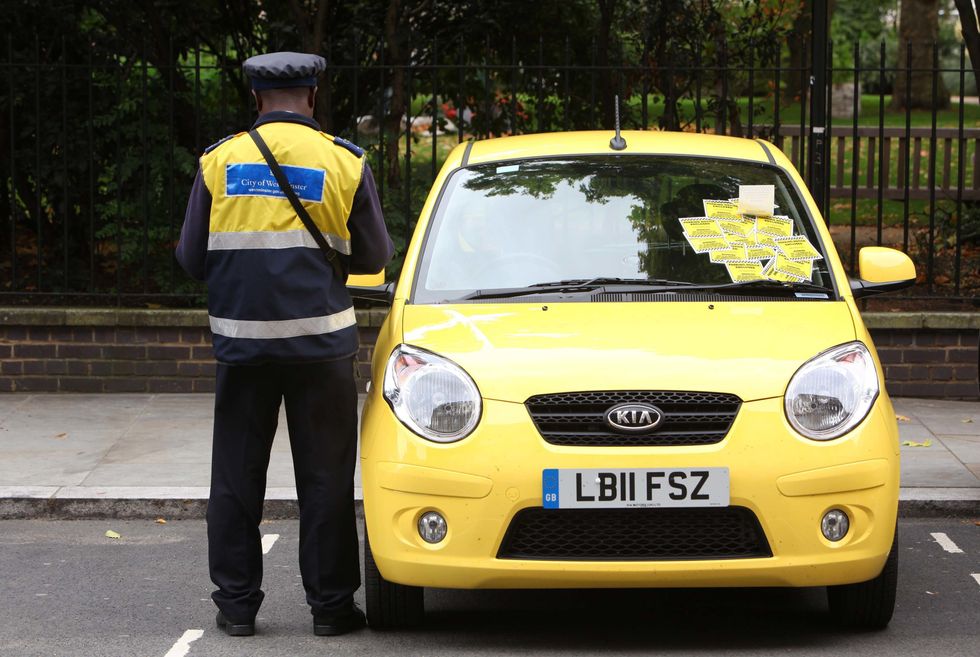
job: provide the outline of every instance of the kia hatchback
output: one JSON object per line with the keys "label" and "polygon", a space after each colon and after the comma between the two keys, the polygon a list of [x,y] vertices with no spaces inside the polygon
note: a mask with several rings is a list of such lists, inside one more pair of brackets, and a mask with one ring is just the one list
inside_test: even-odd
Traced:
{"label": "kia hatchback", "polygon": [[608,131],[510,137],[464,144],[451,153],[424,206],[378,340],[362,426],[367,614],[375,628],[408,627],[423,620],[423,587],[475,588],[827,586],[830,611],[844,624],[879,629],[891,619],[896,590],[899,451],[897,426],[874,347],[854,302],[863,296],[913,283],[915,270],[905,254],[882,248],[861,249],[859,278],[847,277],[814,202],[790,161],[767,141],[690,134],[624,131],[625,147],[612,148]]}

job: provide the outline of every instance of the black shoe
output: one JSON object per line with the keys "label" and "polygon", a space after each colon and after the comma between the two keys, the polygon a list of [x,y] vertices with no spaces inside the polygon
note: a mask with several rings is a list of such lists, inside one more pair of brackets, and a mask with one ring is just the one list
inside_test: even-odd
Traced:
{"label": "black shoe", "polygon": [[240,623],[231,622],[225,617],[221,611],[218,611],[216,618],[216,626],[230,636],[251,636],[255,634],[255,626],[254,622]]}
{"label": "black shoe", "polygon": [[362,628],[366,626],[365,614],[354,603],[348,608],[334,612],[319,614],[314,615],[314,634],[318,636],[332,636],[345,634]]}

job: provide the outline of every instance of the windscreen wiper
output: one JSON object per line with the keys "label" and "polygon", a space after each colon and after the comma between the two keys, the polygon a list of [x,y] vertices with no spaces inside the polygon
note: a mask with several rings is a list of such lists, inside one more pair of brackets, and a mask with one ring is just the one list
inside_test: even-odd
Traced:
{"label": "windscreen wiper", "polygon": [[834,295],[834,289],[810,283],[767,280],[757,280],[739,282],[705,285],[697,285],[684,291],[713,291],[723,293],[729,291],[737,291],[770,292],[782,294],[811,293],[817,294],[821,293],[830,297]]}
{"label": "windscreen wiper", "polygon": [[609,277],[596,277],[588,279],[566,279],[558,281],[538,283],[532,285],[529,287],[536,287],[558,285],[574,285],[587,286],[594,285],[598,286],[611,285],[630,285],[663,286],[691,286],[697,284],[686,281],[677,281],[664,279],[631,278]]}
{"label": "windscreen wiper", "polygon": [[768,293],[779,296],[795,294],[823,294],[828,298],[833,296],[835,292],[831,288],[810,283],[763,280],[715,284],[699,284],[686,281],[677,281],[665,279],[631,279],[608,277],[599,277],[588,279],[566,279],[558,281],[538,283],[523,287],[491,288],[476,290],[452,301],[463,301],[493,298],[507,298],[558,293],[569,294],[595,293],[599,289],[620,292],[631,291],[672,291],[676,288],[682,288],[677,292],[715,292],[719,293],[749,291],[759,293]]}
{"label": "windscreen wiper", "polygon": [[594,292],[599,289],[615,286],[642,287],[642,288],[653,287],[667,289],[680,286],[687,287],[697,285],[689,282],[660,279],[629,279],[610,277],[598,277],[589,279],[568,279],[557,281],[537,283],[522,287],[493,288],[479,289],[456,299],[447,301],[462,301],[492,298],[504,298],[557,293],[574,294]]}
{"label": "windscreen wiper", "polygon": [[597,288],[602,286],[595,284],[586,285],[571,283],[555,283],[551,284],[536,284],[532,286],[499,288],[493,288],[479,289],[455,299],[447,299],[446,302],[461,301],[492,298],[505,298],[556,293],[577,293],[592,292]]}

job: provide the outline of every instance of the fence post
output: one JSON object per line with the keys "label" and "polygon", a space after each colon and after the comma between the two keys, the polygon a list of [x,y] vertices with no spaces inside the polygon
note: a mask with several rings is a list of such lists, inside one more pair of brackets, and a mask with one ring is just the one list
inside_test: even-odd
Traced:
{"label": "fence post", "polygon": [[430,133],[432,141],[431,160],[431,175],[433,184],[438,173],[437,162],[437,152],[438,116],[438,40],[434,37],[432,47],[432,67],[431,72],[432,96]]}
{"label": "fence post", "polygon": [[824,215],[825,222],[829,225],[829,219],[826,215],[826,182],[827,178],[826,137],[826,110],[828,30],[827,0],[814,0],[812,12],[812,74],[810,79],[812,108],[809,141],[810,163],[809,187],[816,203]]}
{"label": "fence post", "polygon": [[35,126],[35,161],[34,176],[36,236],[37,276],[37,292],[43,292],[43,281],[42,274],[44,261],[43,238],[43,227],[41,215],[42,186],[41,179],[41,131],[42,127],[41,116],[41,64],[39,36],[36,31],[34,35],[35,93],[35,112],[34,116]]}
{"label": "fence post", "polygon": [[69,149],[68,114],[67,75],[68,63],[66,39],[62,34],[61,44],[62,130],[61,140],[62,146],[61,158],[62,162],[63,188],[64,195],[63,204],[64,208],[63,215],[62,237],[63,241],[62,247],[63,255],[63,289],[67,292],[69,288],[69,229],[71,205],[70,200],[69,171]]}
{"label": "fence post", "polygon": [[957,166],[956,220],[956,241],[954,267],[954,283],[955,287],[954,294],[959,297],[961,286],[962,229],[963,219],[962,212],[963,208],[962,197],[964,185],[965,162],[964,155],[965,142],[963,134],[964,128],[964,89],[966,68],[965,53],[965,44],[961,44],[959,55],[959,86],[960,94],[958,106],[958,133],[957,143],[958,147]]}

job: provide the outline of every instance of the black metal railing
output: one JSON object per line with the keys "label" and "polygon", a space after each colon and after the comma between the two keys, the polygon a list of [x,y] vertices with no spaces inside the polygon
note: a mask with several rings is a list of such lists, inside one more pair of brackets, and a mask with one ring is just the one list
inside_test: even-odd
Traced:
{"label": "black metal railing", "polygon": [[[0,303],[67,303],[85,305],[194,305],[202,303],[202,287],[185,276],[172,258],[197,157],[208,143],[249,126],[255,115],[239,64],[251,52],[234,56],[197,49],[165,66],[148,56],[78,61],[36,37],[31,49],[15,48],[10,37],[0,77]],[[693,60],[654,62],[646,51],[635,60],[597,65],[595,52],[573,54],[568,46],[547,58],[542,44],[486,47],[487,61],[468,61],[460,44],[429,43],[411,50],[411,61],[392,62],[382,39],[331,59],[323,81],[318,115],[327,130],[351,139],[368,149],[392,236],[402,254],[427,192],[450,148],[466,139],[544,131],[610,128],[603,119],[615,93],[621,97],[624,128],[682,130],[767,138],[785,151],[808,181],[813,179],[810,89],[788,90],[788,80],[810,79],[809,62],[785,67],[774,46],[756,60],[731,62],[724,43],[697,52]],[[858,247],[869,244],[894,245],[911,253],[920,267],[920,283],[907,294],[915,303],[976,302],[980,294],[980,130],[967,121],[966,79],[971,75],[961,46],[958,66],[942,65],[935,47],[930,70],[910,68],[912,45],[904,46],[905,67],[886,61],[884,46],[876,63],[863,62],[856,44],[851,64],[827,70],[829,107],[840,92],[833,79],[873,86],[874,96],[853,94],[851,118],[831,121],[826,142],[823,209],[846,267],[853,273]],[[922,72],[959,81],[950,111],[928,110],[928,128],[918,110],[887,111],[888,80]]]}

